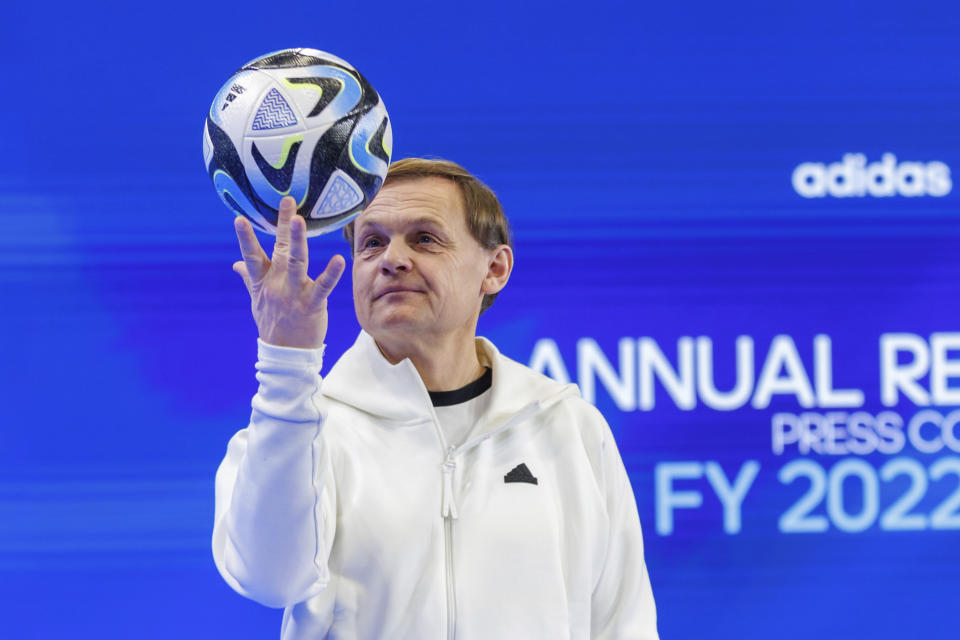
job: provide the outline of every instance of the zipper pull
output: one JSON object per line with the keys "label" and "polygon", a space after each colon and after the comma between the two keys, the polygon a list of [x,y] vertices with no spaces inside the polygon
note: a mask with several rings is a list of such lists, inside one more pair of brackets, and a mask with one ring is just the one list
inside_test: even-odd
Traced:
{"label": "zipper pull", "polygon": [[442,505],[442,516],[445,518],[450,517],[457,520],[458,516],[453,491],[453,477],[456,465],[454,458],[455,447],[450,447],[445,460],[442,465],[443,482]]}

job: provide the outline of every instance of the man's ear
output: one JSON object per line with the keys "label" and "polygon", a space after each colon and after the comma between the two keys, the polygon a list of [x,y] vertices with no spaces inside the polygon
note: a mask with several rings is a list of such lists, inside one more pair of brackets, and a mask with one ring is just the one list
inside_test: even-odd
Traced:
{"label": "man's ear", "polygon": [[484,294],[495,294],[503,289],[509,279],[513,266],[513,253],[511,248],[507,244],[502,244],[491,251],[488,263],[488,270],[480,291]]}

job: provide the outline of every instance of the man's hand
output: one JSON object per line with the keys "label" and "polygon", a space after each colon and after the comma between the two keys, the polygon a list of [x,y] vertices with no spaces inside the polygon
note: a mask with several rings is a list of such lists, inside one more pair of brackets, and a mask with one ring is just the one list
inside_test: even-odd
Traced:
{"label": "man's hand", "polygon": [[251,297],[252,310],[261,340],[272,345],[305,348],[317,348],[323,344],[327,328],[327,298],[345,270],[345,259],[339,255],[333,256],[324,271],[314,280],[307,276],[308,256],[305,220],[296,214],[296,202],[291,196],[281,199],[276,240],[272,258],[268,258],[258,241],[250,223],[240,215],[234,220],[243,260],[233,264],[233,270],[241,276]]}

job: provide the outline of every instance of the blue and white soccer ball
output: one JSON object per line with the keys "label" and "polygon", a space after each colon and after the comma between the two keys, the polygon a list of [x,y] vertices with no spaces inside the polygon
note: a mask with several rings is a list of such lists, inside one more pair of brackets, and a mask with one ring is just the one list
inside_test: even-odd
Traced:
{"label": "blue and white soccer ball", "polygon": [[213,101],[205,125],[203,139],[204,164],[219,196],[235,214],[247,217],[256,229],[275,235],[280,199],[289,194],[296,199],[299,215],[305,218],[308,237],[341,228],[360,213],[378,191],[386,174],[392,151],[392,131],[388,114],[377,92],[355,68],[339,57],[314,49],[299,48],[274,52],[247,63],[224,84]]}

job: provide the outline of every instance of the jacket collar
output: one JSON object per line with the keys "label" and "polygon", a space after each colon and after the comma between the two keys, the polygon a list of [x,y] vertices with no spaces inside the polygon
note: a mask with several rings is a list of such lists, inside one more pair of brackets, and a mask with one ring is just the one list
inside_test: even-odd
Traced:
{"label": "jacket collar", "polygon": [[[394,365],[384,358],[372,337],[362,330],[353,346],[344,353],[325,378],[321,388],[325,396],[382,419],[399,422],[422,422],[434,419],[434,413],[427,390],[412,362],[408,358]],[[492,370],[491,400],[487,414],[478,432],[483,432],[497,427],[533,404],[549,404],[556,398],[570,394],[572,385],[562,385],[502,355],[488,339],[477,337],[476,344],[481,363],[490,366]]]}

